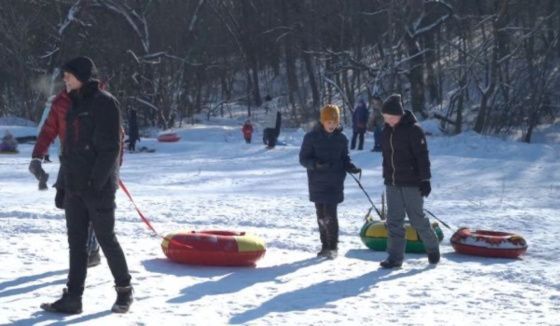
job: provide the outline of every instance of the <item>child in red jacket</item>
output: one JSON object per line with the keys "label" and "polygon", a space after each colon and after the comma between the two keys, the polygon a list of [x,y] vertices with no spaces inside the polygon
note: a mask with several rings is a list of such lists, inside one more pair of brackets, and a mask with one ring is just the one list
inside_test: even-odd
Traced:
{"label": "child in red jacket", "polygon": [[242,130],[243,135],[245,140],[247,144],[251,143],[251,140],[253,131],[253,127],[250,120],[248,118],[243,125]]}

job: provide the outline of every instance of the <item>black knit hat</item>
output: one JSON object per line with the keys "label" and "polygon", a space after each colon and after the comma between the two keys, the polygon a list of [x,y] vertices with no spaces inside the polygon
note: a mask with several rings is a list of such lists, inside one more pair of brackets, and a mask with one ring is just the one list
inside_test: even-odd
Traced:
{"label": "black knit hat", "polygon": [[73,74],[77,79],[84,83],[90,80],[91,78],[96,76],[97,70],[95,65],[92,59],[88,57],[83,56],[81,57],[77,57],[67,62],[62,66],[62,70],[69,73]]}
{"label": "black knit hat", "polygon": [[402,103],[401,95],[397,94],[392,94],[385,100],[382,106],[382,113],[385,114],[400,116],[404,115],[404,111]]}

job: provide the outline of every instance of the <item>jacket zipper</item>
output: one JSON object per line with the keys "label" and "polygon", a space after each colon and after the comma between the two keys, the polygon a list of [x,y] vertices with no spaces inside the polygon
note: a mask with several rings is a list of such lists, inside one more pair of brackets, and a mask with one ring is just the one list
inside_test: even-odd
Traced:
{"label": "jacket zipper", "polygon": [[394,156],[394,152],[395,154],[393,143],[393,138],[394,130],[395,129],[391,130],[390,140],[391,150],[391,158],[392,174],[392,185],[395,186],[395,173]]}

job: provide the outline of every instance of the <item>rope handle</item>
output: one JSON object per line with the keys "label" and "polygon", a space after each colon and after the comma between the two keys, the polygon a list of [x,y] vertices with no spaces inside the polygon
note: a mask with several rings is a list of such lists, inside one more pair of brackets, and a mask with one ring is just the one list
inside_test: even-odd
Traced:
{"label": "rope handle", "polygon": [[[369,219],[369,213],[370,215],[372,209],[374,209],[381,220],[384,220],[385,218],[378,209],[373,202],[361,183],[353,174],[349,173],[350,175],[356,182],[360,188],[364,193],[372,206],[370,208],[367,213],[365,217],[366,221],[370,220]],[[361,172],[360,175],[361,177]]]}

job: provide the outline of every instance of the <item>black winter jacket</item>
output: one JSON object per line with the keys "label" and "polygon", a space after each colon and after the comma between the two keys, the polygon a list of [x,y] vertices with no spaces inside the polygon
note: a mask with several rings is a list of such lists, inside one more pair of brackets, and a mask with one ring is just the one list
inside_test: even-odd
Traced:
{"label": "black winter jacket", "polygon": [[98,192],[105,191],[116,191],[118,179],[119,159],[121,151],[120,133],[121,129],[121,118],[118,101],[110,94],[100,89],[97,81],[90,81],[82,86],[81,90],[71,92],[72,106],[68,113],[67,118],[65,143],[63,147],[63,159],[65,186],[67,191],[75,191],[79,192],[88,191]]}
{"label": "black winter jacket", "polygon": [[[348,153],[348,141],[340,128],[329,134],[325,131],[319,122],[313,129],[304,136],[303,142],[300,150],[299,157],[300,164],[307,169],[310,201],[317,203],[341,203],[344,199],[343,193],[346,171],[353,166]],[[317,163],[327,165],[322,169],[317,169]]]}
{"label": "black winter jacket", "polygon": [[421,181],[431,179],[430,167],[430,163],[426,138],[422,129],[417,123],[416,119],[412,112],[406,110],[404,115],[399,123],[393,128],[385,124],[382,135],[383,173],[384,180],[386,185],[405,186],[418,186]]}

